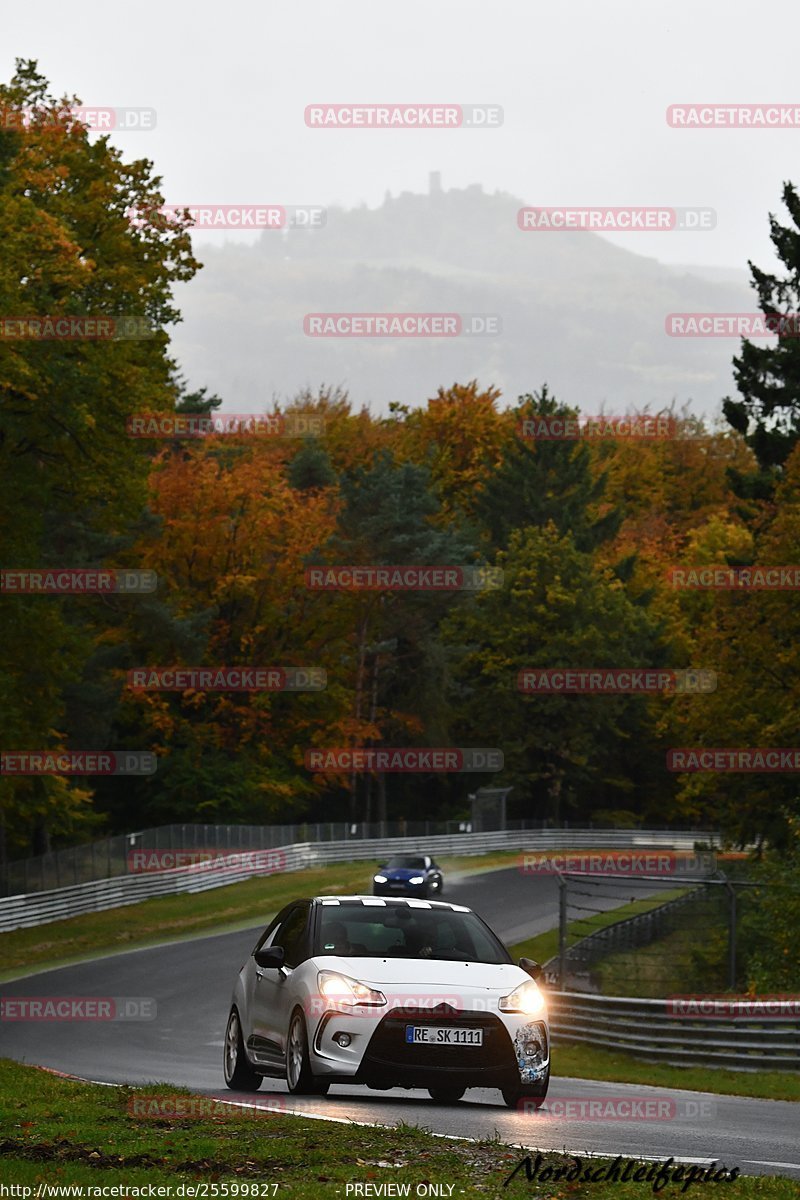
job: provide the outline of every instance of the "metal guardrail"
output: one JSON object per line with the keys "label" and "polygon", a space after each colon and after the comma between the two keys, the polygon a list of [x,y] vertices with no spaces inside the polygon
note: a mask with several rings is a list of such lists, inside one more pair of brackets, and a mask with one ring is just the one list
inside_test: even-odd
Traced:
{"label": "metal guardrail", "polygon": [[663,999],[643,999],[598,996],[580,993],[547,991],[552,1037],[557,1050],[558,1041],[589,1043],[594,1047],[620,1050],[648,1062],[668,1062],[674,1065],[701,1065],[748,1071],[769,1070],[800,1071],[800,1015],[771,1015],[767,1004],[753,1003],[753,1012],[743,1015],[714,1017],[681,1015],[674,1001]]}
{"label": "metal guardrail", "polygon": [[[0,870],[0,896],[47,891],[100,879],[123,876],[129,873],[128,860],[131,853],[142,847],[188,853],[194,850],[263,850],[308,842],[341,841],[409,836],[427,836],[466,832],[487,832],[501,825],[473,825],[469,819],[378,822],[312,822],[270,825],[174,823],[106,837],[98,840],[7,862]],[[511,821],[504,828],[546,828],[550,823],[543,821]]]}
{"label": "metal guardrail", "polygon": [[[186,853],[195,850],[262,850],[309,842],[357,841],[401,837],[424,837],[499,830],[554,831],[569,830],[569,822],[557,826],[546,820],[511,820],[506,822],[478,823],[470,818],[459,819],[362,822],[313,822],[271,825],[174,823],[111,836],[26,858],[10,860],[0,867],[0,897],[47,891],[100,879],[124,876],[129,873],[128,859],[131,853],[142,847]],[[610,827],[590,823],[579,828],[606,829]],[[706,830],[697,830],[695,836],[702,841],[706,836]]]}
{"label": "metal guardrail", "polygon": [[444,855],[477,855],[494,850],[537,850],[639,848],[692,849],[699,835],[706,842],[719,842],[718,834],[673,831],[583,830],[500,831],[436,836],[298,843],[265,851],[232,850],[230,858],[160,871],[136,873],[83,883],[49,891],[0,898],[0,932],[39,925],[87,913],[133,904],[153,897],[205,891],[276,871],[296,872],[309,867],[351,861],[375,861],[395,853],[416,852]]}

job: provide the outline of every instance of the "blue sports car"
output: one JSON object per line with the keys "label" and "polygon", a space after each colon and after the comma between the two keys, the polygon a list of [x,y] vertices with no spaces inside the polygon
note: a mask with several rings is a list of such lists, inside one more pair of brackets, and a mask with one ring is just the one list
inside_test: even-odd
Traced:
{"label": "blue sports car", "polygon": [[430,856],[418,855],[402,855],[391,858],[387,863],[379,865],[378,871],[373,878],[373,895],[378,896],[396,895],[401,896],[405,895],[425,898],[431,896],[438,898],[443,892],[443,878],[442,871]]}

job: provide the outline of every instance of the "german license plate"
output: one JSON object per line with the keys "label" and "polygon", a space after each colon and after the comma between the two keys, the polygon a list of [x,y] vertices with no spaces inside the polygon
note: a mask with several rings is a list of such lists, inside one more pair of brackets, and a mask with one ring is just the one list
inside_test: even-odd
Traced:
{"label": "german license plate", "polygon": [[407,1025],[405,1039],[407,1044],[483,1046],[483,1030],[479,1028],[457,1027],[445,1027],[417,1026]]}

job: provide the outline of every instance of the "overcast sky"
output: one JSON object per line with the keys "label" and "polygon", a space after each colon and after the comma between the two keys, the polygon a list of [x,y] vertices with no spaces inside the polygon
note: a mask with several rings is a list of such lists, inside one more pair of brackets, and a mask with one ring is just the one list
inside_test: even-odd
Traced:
{"label": "overcast sky", "polygon": [[[768,266],[767,212],[779,210],[780,184],[788,177],[800,184],[800,130],[676,130],[666,126],[666,106],[680,102],[800,102],[797,62],[800,20],[794,0],[774,0],[761,11],[743,0],[566,0],[546,5],[537,0],[371,0],[211,3],[204,0],[117,4],[86,0],[76,9],[56,0],[25,4],[6,0],[0,18],[3,79],[10,77],[15,56],[36,58],[58,94],[77,93],[86,105],[152,107],[158,112],[155,131],[113,136],[128,156],[154,158],[169,203],[380,204],[386,189],[424,191],[430,170],[441,169],[445,188],[476,182],[517,195],[527,204],[711,206],[718,214],[714,232],[617,234],[613,241],[665,261],[744,267],[748,257]],[[503,127],[489,130],[313,130],[304,125],[305,106],[318,101],[495,103],[504,107]]]}

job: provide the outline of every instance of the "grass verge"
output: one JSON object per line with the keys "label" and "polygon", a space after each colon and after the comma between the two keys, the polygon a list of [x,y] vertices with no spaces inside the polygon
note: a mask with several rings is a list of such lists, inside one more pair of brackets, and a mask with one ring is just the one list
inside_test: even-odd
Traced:
{"label": "grass verge", "polygon": [[[671,900],[680,896],[690,889],[686,888],[674,888],[662,892],[655,896],[639,899],[605,912],[596,913],[591,917],[570,922],[567,927],[567,945],[573,944],[579,939],[622,920],[659,907]],[[559,952],[559,932],[557,927],[510,947],[512,953],[516,956],[529,956],[542,964]]]}
{"label": "grass verge", "polygon": [[[682,928],[660,937],[653,942],[633,950],[611,954],[592,965],[592,971],[601,993],[609,995],[624,995],[640,998],[655,998],[675,993],[690,994],[697,992],[724,992],[727,987],[727,929],[723,922],[713,920],[713,914],[695,910],[695,919]],[[697,927],[703,928],[703,940],[698,944]]]}
{"label": "grass verge", "polygon": [[[5,1185],[15,1185],[21,1200],[37,1195],[39,1185],[81,1186],[84,1198],[92,1195],[86,1188],[118,1188],[117,1196],[136,1197],[138,1188],[169,1186],[166,1196],[192,1195],[186,1185],[204,1186],[208,1197],[290,1197],[300,1199],[346,1197],[349,1184],[373,1185],[362,1195],[401,1194],[396,1185],[409,1185],[409,1194],[492,1198],[520,1194],[548,1198],[591,1196],[595,1200],[639,1200],[653,1194],[650,1182],[568,1182],[537,1179],[534,1193],[521,1170],[506,1189],[502,1186],[524,1155],[522,1151],[493,1139],[473,1143],[440,1138],[406,1124],[387,1130],[289,1117],[274,1111],[256,1115],[240,1114],[183,1090],[109,1088],[60,1078],[37,1069],[0,1060],[0,1147]],[[739,1178],[723,1186],[727,1200],[790,1200],[796,1197],[796,1182],[783,1178]],[[547,1151],[541,1169],[574,1166],[573,1159]],[[658,1193],[663,1197],[682,1195],[680,1178]],[[199,1116],[174,1116],[181,1097]],[[583,1170],[602,1170],[602,1161],[583,1158]],[[133,1115],[137,1111],[165,1114],[154,1118]],[[388,1183],[395,1185],[391,1192],[375,1186]]]}
{"label": "grass verge", "polygon": [[678,1066],[641,1061],[627,1054],[578,1043],[559,1040],[553,1044],[553,1061],[557,1076],[620,1082],[775,1100],[800,1101],[800,1072],[749,1072],[694,1066]]}

